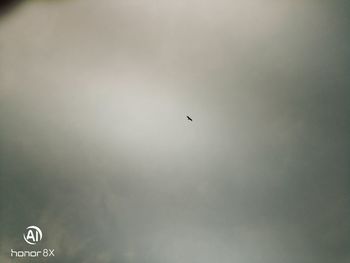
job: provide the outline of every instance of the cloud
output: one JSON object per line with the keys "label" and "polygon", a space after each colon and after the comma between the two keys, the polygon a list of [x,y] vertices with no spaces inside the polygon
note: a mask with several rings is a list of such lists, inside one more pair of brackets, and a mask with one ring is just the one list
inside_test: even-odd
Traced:
{"label": "cloud", "polygon": [[[348,35],[344,2],[321,3],[314,1],[207,1],[104,1],[29,2],[0,22],[1,59],[0,64],[0,189],[1,259],[10,261],[7,249],[26,247],[20,235],[28,225],[40,225],[45,236],[41,245],[55,248],[59,262],[267,262],[347,262],[349,242],[349,166],[348,83]],[[185,120],[188,114],[194,118],[193,124]]]}

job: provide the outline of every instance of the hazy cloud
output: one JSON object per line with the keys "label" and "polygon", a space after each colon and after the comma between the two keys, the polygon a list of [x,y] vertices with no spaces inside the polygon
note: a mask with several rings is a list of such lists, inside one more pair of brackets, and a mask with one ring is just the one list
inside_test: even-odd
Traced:
{"label": "hazy cloud", "polygon": [[[0,226],[0,262],[17,262],[9,257],[9,248],[26,249],[21,234],[29,224],[39,225],[45,234],[40,247],[55,247],[57,256],[51,262],[140,262],[144,263],[201,262],[276,262],[335,262],[346,263],[349,258],[350,232],[349,101],[349,54],[348,4],[344,1],[242,1],[195,1],[102,1],[27,1],[0,21]],[[186,121],[186,115],[193,117],[193,122]]]}

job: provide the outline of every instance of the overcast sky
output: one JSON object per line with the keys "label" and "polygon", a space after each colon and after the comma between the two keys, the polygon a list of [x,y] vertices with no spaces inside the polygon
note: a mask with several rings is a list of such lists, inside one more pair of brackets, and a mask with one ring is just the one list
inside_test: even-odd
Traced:
{"label": "overcast sky", "polygon": [[[350,44],[350,13],[348,1],[290,0],[119,0],[57,0],[53,1],[23,1],[0,17],[0,262],[18,262],[9,256],[10,249],[33,249],[23,241],[22,234],[27,226],[36,225],[43,230],[43,241],[35,248],[55,248],[56,257],[47,262],[122,263],[350,263]],[[193,117],[193,122],[186,121],[186,115]]]}

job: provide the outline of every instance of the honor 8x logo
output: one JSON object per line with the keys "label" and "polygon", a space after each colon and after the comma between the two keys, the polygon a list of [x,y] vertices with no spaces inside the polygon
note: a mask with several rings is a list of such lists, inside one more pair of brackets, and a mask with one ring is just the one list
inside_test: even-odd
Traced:
{"label": "honor 8x logo", "polygon": [[[55,249],[47,248],[45,248],[41,250],[16,250],[11,248],[10,253],[10,257],[21,258],[27,257],[34,258],[43,257],[45,258],[49,257],[53,257],[55,256],[54,251],[55,253]],[[25,242],[31,245],[35,245],[40,241],[41,241],[43,236],[42,232],[40,228],[36,226],[28,226],[23,234],[23,239],[24,237]]]}
{"label": "honor 8x logo", "polygon": [[26,229],[25,233],[23,233],[23,237],[26,242],[31,245],[34,245],[38,243],[42,238],[42,232],[40,228],[36,226],[28,226]]}

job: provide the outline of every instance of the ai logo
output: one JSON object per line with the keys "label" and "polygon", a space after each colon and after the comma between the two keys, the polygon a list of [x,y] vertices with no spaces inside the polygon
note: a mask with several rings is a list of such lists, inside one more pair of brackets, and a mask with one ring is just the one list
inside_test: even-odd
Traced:
{"label": "ai logo", "polygon": [[24,240],[29,244],[32,245],[34,245],[39,242],[42,238],[42,232],[39,227],[35,226],[28,226],[26,229],[25,233],[23,233]]}

